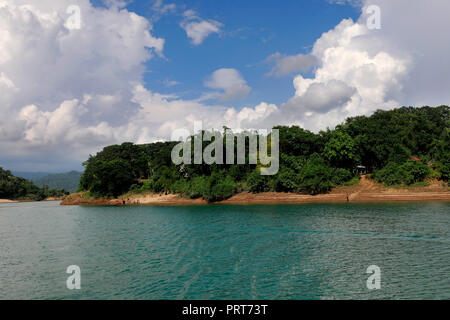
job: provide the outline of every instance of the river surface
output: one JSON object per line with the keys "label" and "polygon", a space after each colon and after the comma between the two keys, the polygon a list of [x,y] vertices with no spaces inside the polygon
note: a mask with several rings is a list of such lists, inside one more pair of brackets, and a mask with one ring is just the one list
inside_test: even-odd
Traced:
{"label": "river surface", "polygon": [[[128,207],[97,207],[59,206],[58,202],[0,204],[0,299],[450,299],[450,203],[274,205],[236,206],[224,205],[160,207],[156,206]],[[66,287],[67,267],[75,264],[80,268],[81,290],[70,290]],[[371,290],[367,289],[367,268],[373,264],[380,268],[380,289]]]}

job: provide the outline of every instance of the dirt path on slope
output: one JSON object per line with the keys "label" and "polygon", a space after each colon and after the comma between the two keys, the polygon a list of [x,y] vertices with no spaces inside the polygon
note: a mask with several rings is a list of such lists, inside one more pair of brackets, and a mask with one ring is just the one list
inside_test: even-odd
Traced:
{"label": "dirt path on slope", "polygon": [[358,185],[358,190],[355,192],[351,193],[348,197],[349,201],[355,201],[361,193],[364,193],[375,190],[379,188],[376,183],[369,179],[368,179],[366,175],[362,175],[361,178],[360,182]]}

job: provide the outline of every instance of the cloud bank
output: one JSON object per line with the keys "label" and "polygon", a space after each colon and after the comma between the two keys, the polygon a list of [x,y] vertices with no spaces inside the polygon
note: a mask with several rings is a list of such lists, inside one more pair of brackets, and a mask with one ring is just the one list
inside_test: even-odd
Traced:
{"label": "cloud bank", "polygon": [[[278,106],[267,101],[240,109],[207,104],[200,100],[184,100],[172,95],[163,95],[145,87],[142,80],[146,61],[163,55],[165,39],[153,36],[153,27],[148,20],[116,4],[105,8],[93,7],[89,0],[0,0],[0,146],[0,164],[6,167],[14,164],[14,169],[59,171],[75,168],[91,154],[98,151],[105,145],[127,141],[144,143],[168,139],[174,129],[182,127],[192,128],[193,121],[203,120],[204,127],[267,128],[277,124],[296,124],[315,131],[336,125],[351,115],[369,114],[378,109],[389,109],[403,105],[450,104],[450,41],[446,26],[450,3],[444,1],[434,2],[432,6],[422,1],[396,0],[365,1],[358,21],[344,20],[319,38],[307,56],[314,60],[315,69],[311,78],[297,73],[293,80],[294,95]],[[206,82],[206,86],[215,90],[217,102],[243,98],[250,92],[250,87],[236,69],[217,69]],[[185,12],[184,27],[193,44],[200,44],[209,35],[220,30],[220,25],[208,20],[201,20],[192,12]],[[278,55],[273,73],[277,75],[303,71],[309,64],[302,55],[289,57]],[[372,4],[380,5],[382,16],[382,30],[369,30],[366,25],[365,7]],[[68,30],[65,25],[68,17],[67,6],[75,4],[81,8],[81,30]],[[212,23],[212,27],[200,22]]]}

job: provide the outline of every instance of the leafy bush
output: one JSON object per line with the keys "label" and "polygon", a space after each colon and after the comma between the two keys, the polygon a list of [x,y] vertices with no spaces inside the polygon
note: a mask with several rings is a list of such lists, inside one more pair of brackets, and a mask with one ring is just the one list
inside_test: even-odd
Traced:
{"label": "leafy bush", "polygon": [[248,179],[247,182],[247,187],[249,192],[256,193],[266,192],[270,191],[269,179],[267,176],[263,176],[261,175],[259,170],[257,169],[250,174]]}
{"label": "leafy bush", "polygon": [[177,180],[173,185],[171,189],[171,192],[178,194],[185,195],[188,193],[189,187],[189,182],[183,179],[181,180]]}
{"label": "leafy bush", "polygon": [[303,168],[300,173],[300,181],[301,181],[299,186],[301,190],[310,194],[314,195],[316,194],[329,192],[333,186],[331,168],[327,166],[325,162],[319,155],[315,154],[308,160],[306,164]]}
{"label": "leafy bush", "polygon": [[275,175],[274,182],[274,187],[275,191],[280,192],[293,192],[298,190],[297,174],[296,174],[294,170],[287,168],[282,168],[276,176]]}
{"label": "leafy bush", "polygon": [[204,197],[206,201],[212,202],[221,201],[230,198],[234,193],[234,184],[232,183],[223,182],[216,185],[211,186],[211,187],[205,195]]}
{"label": "leafy bush", "polygon": [[355,176],[352,172],[346,169],[339,168],[334,170],[333,171],[331,180],[333,184],[333,185],[338,186],[342,185],[348,182],[354,178]]}
{"label": "leafy bush", "polygon": [[193,199],[199,198],[204,196],[206,194],[208,185],[208,181],[207,177],[201,176],[193,178],[190,184],[190,188],[188,192],[188,196]]}
{"label": "leafy bush", "polygon": [[280,154],[280,159],[281,167],[286,167],[291,169],[295,171],[295,172],[299,172],[304,165],[305,165],[308,158],[304,156],[291,156],[284,154]]}
{"label": "leafy bush", "polygon": [[231,197],[235,191],[235,184],[233,180],[230,176],[226,176],[224,179],[222,175],[217,174],[213,174],[209,180],[209,185],[203,198],[209,202],[221,201]]}
{"label": "leafy bush", "polygon": [[147,191],[151,190],[151,181],[145,181],[141,187],[141,191]]}
{"label": "leafy bush", "polygon": [[241,181],[246,180],[248,173],[249,170],[248,165],[231,165],[227,173],[235,181]]}
{"label": "leafy bush", "polygon": [[449,159],[445,162],[441,163],[439,167],[439,170],[441,174],[440,176],[441,180],[448,182],[449,182],[450,178],[450,156]]}
{"label": "leafy bush", "polygon": [[161,182],[160,179],[151,179],[149,183],[149,190],[155,193],[160,193],[165,191],[164,186]]}
{"label": "leafy bush", "polygon": [[425,164],[421,163],[422,162],[411,160],[406,161],[402,166],[405,173],[404,182],[407,185],[411,185],[418,182],[422,182],[431,175],[431,171],[429,167]]}
{"label": "leafy bush", "polygon": [[383,183],[387,186],[398,185],[404,184],[405,185],[410,185],[414,184],[418,182],[422,182],[431,175],[431,171],[428,166],[418,161],[413,160],[409,160],[402,164],[399,164],[394,162],[390,162],[387,166],[380,170],[375,171],[372,175],[372,179],[376,180],[378,182]]}
{"label": "leafy bush", "polygon": [[357,176],[355,176],[351,179],[348,181],[344,183],[343,182],[343,186],[351,186],[356,185],[360,182],[361,178],[358,174]]}
{"label": "leafy bush", "polygon": [[398,164],[394,162],[389,162],[383,169],[374,171],[374,172],[371,176],[372,179],[378,182],[383,183],[388,186],[401,184],[405,175],[401,170],[402,170],[401,165]]}

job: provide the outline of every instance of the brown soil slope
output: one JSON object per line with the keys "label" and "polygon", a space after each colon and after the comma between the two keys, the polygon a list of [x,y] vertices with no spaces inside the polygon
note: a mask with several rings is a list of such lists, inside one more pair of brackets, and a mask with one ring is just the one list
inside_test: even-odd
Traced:
{"label": "brown soil slope", "polygon": [[[291,193],[279,193],[273,192],[256,194],[248,193],[240,193],[218,204],[268,204],[325,203],[366,202],[421,202],[425,201],[432,202],[450,202],[450,188],[445,186],[438,182],[433,183],[429,186],[423,187],[395,188],[387,188],[370,180],[366,176],[362,176],[360,181],[357,185],[337,188],[327,194],[321,194],[315,196]],[[207,204],[207,202],[201,199],[188,199],[172,194],[167,195],[149,194],[151,193],[128,196],[122,199],[90,198],[84,198],[80,192],[67,197],[62,201],[61,205],[174,205],[196,205]]]}

